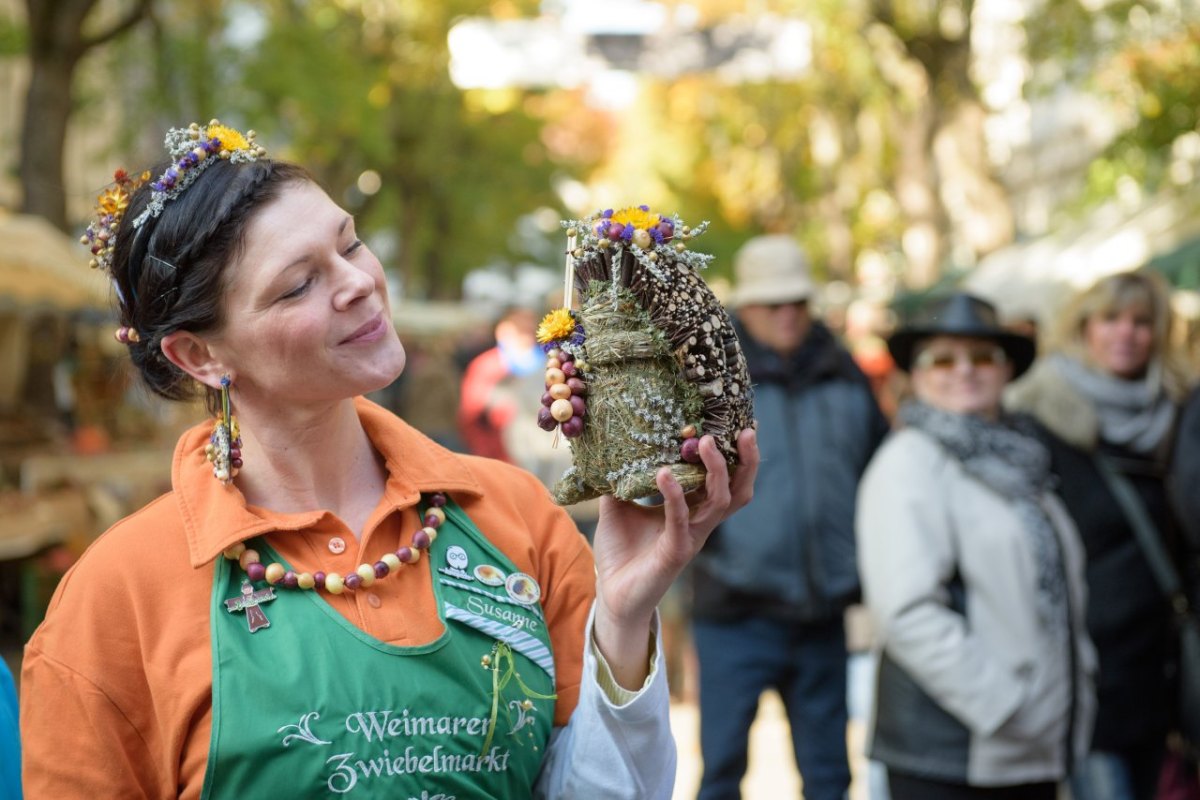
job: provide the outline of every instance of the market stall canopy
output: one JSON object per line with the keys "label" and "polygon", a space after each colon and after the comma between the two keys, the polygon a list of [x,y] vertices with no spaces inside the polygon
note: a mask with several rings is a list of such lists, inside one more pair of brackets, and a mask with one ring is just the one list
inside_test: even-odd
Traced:
{"label": "market stall canopy", "polygon": [[87,309],[104,310],[109,307],[110,285],[102,273],[89,267],[87,251],[75,240],[60,231],[40,217],[0,212],[0,309],[49,309],[61,311],[75,311]]}
{"label": "market stall canopy", "polygon": [[[1002,314],[1008,317],[1033,317],[1047,324],[1066,298],[1106,275],[1150,265],[1161,269],[1162,260],[1200,236],[1200,184],[1184,190],[1151,197],[1130,211],[1112,202],[1079,222],[1048,235],[1006,247],[987,256],[963,279],[963,287],[995,302]],[[1178,286],[1178,276],[1165,271]]]}

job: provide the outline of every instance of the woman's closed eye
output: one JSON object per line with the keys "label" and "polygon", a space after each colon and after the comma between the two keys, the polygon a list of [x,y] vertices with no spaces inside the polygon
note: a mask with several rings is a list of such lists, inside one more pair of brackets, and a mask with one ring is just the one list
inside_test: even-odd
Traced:
{"label": "woman's closed eye", "polygon": [[359,239],[355,239],[354,241],[344,253],[344,257],[350,257],[356,253],[365,243]]}
{"label": "woman's closed eye", "polygon": [[281,295],[279,299],[283,301],[299,298],[308,292],[315,281],[314,275],[309,275],[301,284]]}

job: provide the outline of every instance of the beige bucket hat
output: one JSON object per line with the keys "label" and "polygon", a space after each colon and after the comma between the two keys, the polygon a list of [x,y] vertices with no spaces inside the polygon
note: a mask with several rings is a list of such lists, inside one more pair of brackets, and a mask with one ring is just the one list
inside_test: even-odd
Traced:
{"label": "beige bucket hat", "polygon": [[775,305],[810,299],[816,292],[816,286],[812,279],[809,261],[805,252],[790,235],[776,234],[752,238],[739,249],[734,259],[735,286],[728,305],[733,308],[757,304]]}

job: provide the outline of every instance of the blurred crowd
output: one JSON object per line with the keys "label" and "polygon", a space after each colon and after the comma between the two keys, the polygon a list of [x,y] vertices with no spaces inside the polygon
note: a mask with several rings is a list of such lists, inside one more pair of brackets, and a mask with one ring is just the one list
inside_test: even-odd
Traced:
{"label": "blurred crowd", "polygon": [[[718,529],[662,611],[675,694],[700,704],[701,800],[738,797],[747,768],[749,734],[763,691],[778,691],[790,725],[796,762],[808,800],[845,798],[851,777],[846,744],[848,691],[868,696],[867,751],[874,768],[867,795],[873,798],[1073,797],[1077,800],[1141,800],[1197,797],[1195,675],[1188,661],[1200,560],[1200,474],[1200,392],[1173,330],[1168,286],[1152,271],[1111,274],[1075,296],[1051,326],[1000,317],[992,303],[965,293],[930,297],[906,320],[861,311],[822,318],[819,287],[805,253],[791,237],[774,235],[749,240],[735,257],[735,284],[727,299],[752,376],[763,461],[753,502]],[[542,383],[535,310],[511,307],[496,318],[490,339],[460,349],[456,426],[441,433],[449,445],[519,464],[551,484],[570,463],[569,449],[533,428]],[[870,664],[862,686],[847,686],[851,658]],[[586,534],[595,509],[573,509]],[[407,385],[422,385],[420,352]]]}

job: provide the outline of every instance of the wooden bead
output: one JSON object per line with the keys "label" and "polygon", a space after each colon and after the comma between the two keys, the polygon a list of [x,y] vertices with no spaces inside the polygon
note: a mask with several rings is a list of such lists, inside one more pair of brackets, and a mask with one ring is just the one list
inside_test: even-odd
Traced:
{"label": "wooden bead", "polygon": [[[440,508],[433,507],[426,511],[424,521],[426,526],[437,527],[444,523],[446,518],[444,510]],[[437,518],[437,523],[435,524],[429,521],[431,516]]]}
{"label": "wooden bead", "polygon": [[297,582],[297,586],[301,589],[307,590],[315,587],[315,578],[311,573],[303,572],[296,575]]}
{"label": "wooden bead", "polygon": [[242,553],[246,551],[246,547],[243,542],[239,542],[223,551],[224,557],[229,560],[239,560]]}
{"label": "wooden bead", "polygon": [[335,595],[341,594],[344,590],[344,582],[342,577],[339,573],[331,572],[326,575],[325,580],[325,587],[328,592]]}
{"label": "wooden bead", "polygon": [[250,564],[257,563],[261,560],[258,552],[252,549],[246,549],[238,556],[239,566],[245,571]]}
{"label": "wooden bead", "polygon": [[437,539],[438,533],[436,529],[432,527],[426,527],[421,530],[426,533],[429,538],[429,543],[431,544]]}
{"label": "wooden bead", "polygon": [[390,570],[393,572],[397,570],[401,567],[402,563],[395,553],[387,553],[382,556],[380,560],[387,564]]}
{"label": "wooden bead", "polygon": [[552,398],[556,400],[561,399],[569,399],[572,394],[571,388],[565,383],[557,383],[550,386],[548,392]]}
{"label": "wooden bead", "polygon": [[371,586],[376,581],[376,576],[374,566],[370,564],[362,564],[356,569],[356,573],[362,580],[362,586],[367,587]]}
{"label": "wooden bead", "polygon": [[265,578],[269,584],[273,585],[281,581],[286,573],[285,567],[281,564],[277,562],[273,562],[266,567]]}

